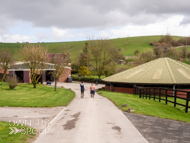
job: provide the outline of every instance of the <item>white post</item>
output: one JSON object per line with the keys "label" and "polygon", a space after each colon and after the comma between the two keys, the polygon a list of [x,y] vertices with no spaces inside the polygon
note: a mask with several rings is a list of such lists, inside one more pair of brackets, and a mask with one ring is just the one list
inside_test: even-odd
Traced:
{"label": "white post", "polygon": [[[173,90],[175,90],[175,86],[177,85],[173,85]],[[175,95],[175,91],[173,91],[173,96],[175,96],[174,93]]]}

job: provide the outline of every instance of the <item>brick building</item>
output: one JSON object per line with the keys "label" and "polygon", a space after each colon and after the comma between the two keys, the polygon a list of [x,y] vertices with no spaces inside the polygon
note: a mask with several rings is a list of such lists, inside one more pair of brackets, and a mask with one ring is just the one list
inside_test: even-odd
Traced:
{"label": "brick building", "polygon": [[[29,70],[27,66],[26,66],[24,62],[16,62],[12,67],[8,69],[7,74],[10,75],[16,75],[19,81],[19,82],[24,83],[31,83],[30,72],[30,68]],[[54,68],[54,64],[50,63],[45,63],[45,66],[44,66],[41,79],[40,78],[39,82],[44,81],[42,82],[50,81],[54,81],[54,79],[52,73],[55,69]],[[69,79],[71,76],[71,67],[69,67],[65,66],[65,69],[61,75],[58,81],[61,82],[66,82],[68,77]],[[3,74],[3,69],[0,69],[0,74]]]}

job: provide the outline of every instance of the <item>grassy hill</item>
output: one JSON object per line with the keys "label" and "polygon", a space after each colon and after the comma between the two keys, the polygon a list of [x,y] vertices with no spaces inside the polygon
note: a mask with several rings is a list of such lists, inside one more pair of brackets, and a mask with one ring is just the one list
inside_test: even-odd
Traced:
{"label": "grassy hill", "polygon": [[[134,51],[138,49],[141,53],[148,50],[152,50],[152,46],[148,43],[158,41],[160,38],[160,36],[142,36],[138,37],[131,37],[123,38],[111,39],[116,48],[124,50],[123,51],[124,56],[130,56],[134,55]],[[57,53],[66,51],[70,51],[71,53],[71,59],[72,61],[81,53],[86,41],[76,41],[74,42],[64,42],[46,43],[36,43],[34,44],[39,44],[44,46],[45,47],[52,53]],[[20,48],[25,44],[21,43],[0,43],[0,49],[10,49],[10,51],[15,52],[19,51]],[[174,39],[177,40],[181,38],[182,37],[177,36],[173,36]]]}

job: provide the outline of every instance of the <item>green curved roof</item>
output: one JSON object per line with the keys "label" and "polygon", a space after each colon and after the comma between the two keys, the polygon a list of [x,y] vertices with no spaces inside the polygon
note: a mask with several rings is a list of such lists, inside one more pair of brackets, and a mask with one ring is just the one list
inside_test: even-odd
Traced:
{"label": "green curved roof", "polygon": [[103,81],[108,82],[127,83],[137,83],[156,84],[190,84],[190,65],[168,58],[160,58],[155,60],[154,60],[144,64],[138,66],[127,70],[108,77],[103,79]]}

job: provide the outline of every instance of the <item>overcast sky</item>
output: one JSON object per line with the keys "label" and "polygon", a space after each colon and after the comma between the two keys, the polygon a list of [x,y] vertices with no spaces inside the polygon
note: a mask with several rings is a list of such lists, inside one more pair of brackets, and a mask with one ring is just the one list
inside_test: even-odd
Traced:
{"label": "overcast sky", "polygon": [[190,36],[190,0],[100,0],[35,0],[0,0],[0,42],[52,42],[69,41],[88,40],[89,37],[105,37],[114,38],[149,35],[165,35],[167,32],[172,35],[185,36]]}

